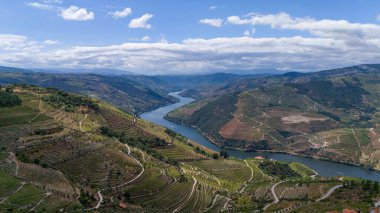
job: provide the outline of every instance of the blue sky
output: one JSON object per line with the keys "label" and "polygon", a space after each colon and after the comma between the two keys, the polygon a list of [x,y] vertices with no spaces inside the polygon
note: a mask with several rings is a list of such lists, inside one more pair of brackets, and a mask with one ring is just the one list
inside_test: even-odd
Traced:
{"label": "blue sky", "polygon": [[182,73],[188,74],[215,71],[223,71],[267,69],[308,71],[352,65],[360,63],[378,63],[380,42],[380,1],[360,0],[340,0],[296,1],[268,0],[264,1],[230,0],[215,1],[207,0],[187,1],[177,0],[24,0],[1,0],[0,5],[0,65],[33,68],[111,68],[151,74]]}

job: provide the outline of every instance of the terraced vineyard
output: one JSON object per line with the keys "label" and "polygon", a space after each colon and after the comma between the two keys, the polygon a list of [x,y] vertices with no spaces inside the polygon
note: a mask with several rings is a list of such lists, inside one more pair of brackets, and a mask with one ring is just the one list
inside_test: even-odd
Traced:
{"label": "terraced vineyard", "polygon": [[[262,211],[267,206],[266,211],[292,208],[301,203],[297,208],[303,208],[314,205],[318,199],[338,184],[342,184],[340,179],[327,179],[319,177],[313,170],[301,164],[280,162],[263,159],[245,159],[225,158],[190,141],[174,132],[139,119],[108,104],[95,99],[81,98],[67,94],[67,100],[59,99],[59,103],[54,103],[52,96],[66,93],[55,90],[23,85],[8,87],[22,99],[22,104],[14,108],[0,108],[0,117],[7,119],[0,128],[0,212],[10,211],[17,212],[94,212],[117,212],[121,211],[142,212],[242,212]],[[357,184],[342,187],[331,195],[336,200],[336,194],[340,196],[346,191],[360,190],[360,180],[355,180]],[[369,146],[365,136],[365,130],[355,129],[355,134],[363,147]],[[286,171],[286,176],[279,175],[277,171]],[[378,192],[373,191],[371,196],[380,196]],[[362,204],[366,202],[364,197],[357,202]],[[11,119],[14,112],[17,119]],[[72,103],[68,107],[62,103]],[[277,166],[264,167],[272,164]],[[328,197],[323,200],[330,202]]]}

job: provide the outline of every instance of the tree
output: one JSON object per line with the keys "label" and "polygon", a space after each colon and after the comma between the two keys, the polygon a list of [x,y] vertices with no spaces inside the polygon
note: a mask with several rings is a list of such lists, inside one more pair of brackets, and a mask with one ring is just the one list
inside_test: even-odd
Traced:
{"label": "tree", "polygon": [[22,101],[17,95],[12,94],[8,92],[1,92],[0,90],[0,107],[11,107],[19,105],[23,102]]}
{"label": "tree", "polygon": [[221,150],[220,152],[220,156],[224,158],[228,158],[229,157],[229,153],[225,150]]}
{"label": "tree", "polygon": [[376,193],[380,192],[379,191],[379,182],[375,181],[374,180],[373,187],[373,191]]}
{"label": "tree", "polygon": [[219,157],[218,153],[215,153],[212,155],[213,159],[218,159]]}

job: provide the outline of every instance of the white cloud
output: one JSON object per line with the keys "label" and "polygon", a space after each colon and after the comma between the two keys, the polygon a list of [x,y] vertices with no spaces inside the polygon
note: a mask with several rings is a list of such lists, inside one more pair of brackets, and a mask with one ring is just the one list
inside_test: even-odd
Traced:
{"label": "white cloud", "polygon": [[256,31],[255,29],[251,29],[253,30],[248,30],[244,31],[243,35],[247,37],[251,37],[254,36],[254,35]]}
{"label": "white cloud", "polygon": [[158,70],[163,70],[167,73],[199,73],[212,70],[246,70],[261,69],[304,70],[314,70],[337,67],[354,64],[371,63],[377,63],[380,56],[380,39],[367,40],[363,45],[352,45],[344,41],[327,38],[305,38],[300,36],[279,38],[261,38],[245,37],[202,39],[188,39],[178,43],[169,43],[162,41],[155,43],[127,43],[102,47],[96,46],[78,46],[64,49],[48,50],[43,49],[38,42],[31,41],[24,36],[0,36],[0,49],[7,54],[0,54],[0,64],[15,66],[57,68],[99,68],[106,67],[129,70],[142,73],[159,74]]}
{"label": "white cloud", "polygon": [[162,37],[159,42],[160,43],[167,44],[170,42],[164,37]]}
{"label": "white cloud", "polygon": [[247,24],[251,24],[250,20],[246,19],[242,19],[238,16],[231,16],[227,17],[227,22],[228,22],[232,24],[240,25]]}
{"label": "white cloud", "polygon": [[335,20],[327,19],[317,20],[309,17],[301,18],[293,17],[286,13],[279,13],[275,14],[253,14],[247,17],[241,18],[237,16],[231,16],[227,18],[227,22],[231,24],[235,24],[240,25],[244,24],[257,25],[267,25],[274,29],[306,31],[313,35],[321,37],[331,38],[354,39],[360,39],[377,38],[380,34],[380,26],[375,24],[351,23],[345,20]]}
{"label": "white cloud", "polygon": [[47,45],[54,45],[60,43],[58,41],[54,40],[45,40],[43,43]]}
{"label": "white cloud", "polygon": [[27,3],[28,6],[39,9],[46,10],[51,10],[55,8],[54,6],[48,4],[36,2],[30,2],[32,3]]}
{"label": "white cloud", "polygon": [[3,52],[23,52],[27,53],[39,51],[43,48],[43,45],[38,42],[29,40],[26,36],[17,35],[11,34],[0,34],[0,53]]}
{"label": "white cloud", "polygon": [[209,9],[210,11],[215,10],[219,8],[223,8],[226,6],[224,5],[213,5],[209,7]]}
{"label": "white cloud", "polygon": [[219,19],[203,19],[199,20],[199,23],[205,24],[215,27],[221,27],[224,21],[225,20],[221,19],[217,18]]}
{"label": "white cloud", "polygon": [[89,11],[88,12],[86,8],[80,8],[76,6],[70,6],[69,8],[65,9],[62,10],[60,15],[66,20],[83,21],[91,20],[95,18],[95,14],[93,12]]}
{"label": "white cloud", "polygon": [[116,19],[121,18],[123,18],[128,16],[132,13],[132,9],[130,8],[124,8],[123,10],[119,11],[117,11],[109,13],[110,15]]}
{"label": "white cloud", "polygon": [[143,41],[150,41],[152,39],[148,36],[145,36],[140,39]]}
{"label": "white cloud", "polygon": [[214,5],[212,6],[211,7],[210,5],[209,10],[214,10],[218,8],[218,6]]}
{"label": "white cloud", "polygon": [[123,69],[146,74],[188,73],[201,73],[207,71],[270,69],[303,71],[304,70],[316,70],[368,63],[379,63],[380,53],[380,25],[365,23],[353,23],[343,20],[318,20],[310,18],[295,18],[285,14],[260,15],[254,14],[247,17],[240,17],[232,19],[239,22],[249,22],[249,25],[267,25],[274,29],[303,31],[312,34],[305,36],[277,37],[255,37],[253,31],[247,32],[245,36],[237,37],[220,37],[209,39],[198,38],[194,39],[187,39],[181,42],[168,43],[162,34],[159,42],[143,42],[141,38],[136,38],[141,42],[131,42],[106,46],[79,46],[64,48],[53,46],[45,48],[45,42],[34,41],[24,36],[4,34],[0,34],[0,64],[11,66],[51,68],[107,68]]}
{"label": "white cloud", "polygon": [[153,26],[147,22],[154,16],[151,14],[146,13],[140,17],[132,19],[129,24],[129,28],[142,28],[149,29]]}

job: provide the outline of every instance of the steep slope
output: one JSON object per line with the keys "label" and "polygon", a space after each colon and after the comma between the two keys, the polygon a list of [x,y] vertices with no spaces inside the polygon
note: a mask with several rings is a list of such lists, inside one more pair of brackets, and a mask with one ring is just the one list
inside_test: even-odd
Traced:
{"label": "steep slope", "polygon": [[132,113],[137,114],[150,110],[154,108],[172,103],[176,101],[175,99],[167,95],[167,91],[162,89],[165,87],[150,87],[151,84],[141,84],[133,80],[133,76],[125,76],[121,75],[115,76],[98,75],[90,74],[44,73],[35,72],[14,68],[1,67],[0,72],[0,83],[17,84],[31,84],[46,87],[53,87],[65,90],[66,91],[78,93],[101,99]]}
{"label": "steep slope", "polygon": [[380,92],[380,70],[378,65],[362,65],[357,66],[313,73],[287,73],[283,75],[250,80],[252,87],[245,87],[246,83],[238,89],[221,96],[198,101],[168,114],[168,119],[197,127],[213,141],[219,145],[237,149],[281,151],[355,164],[360,164],[380,170],[379,122]]}
{"label": "steep slope", "polygon": [[[104,102],[91,98],[68,93],[57,89],[45,89],[35,86],[21,85],[2,88],[0,99],[10,100],[0,107],[0,211],[25,212],[95,212],[218,212],[222,211],[235,212],[260,210],[271,211],[289,208],[310,208],[319,203],[314,200],[322,197],[329,210],[339,210],[343,208],[337,201],[345,203],[344,207],[359,208],[366,212],[370,209],[369,200],[378,196],[378,183],[366,182],[365,186],[358,180],[346,181],[342,183],[337,179],[320,178],[310,169],[300,164],[254,159],[241,160],[237,159],[222,159],[216,154],[171,131],[139,119]],[[331,193],[338,186],[344,184],[337,192]]]}

